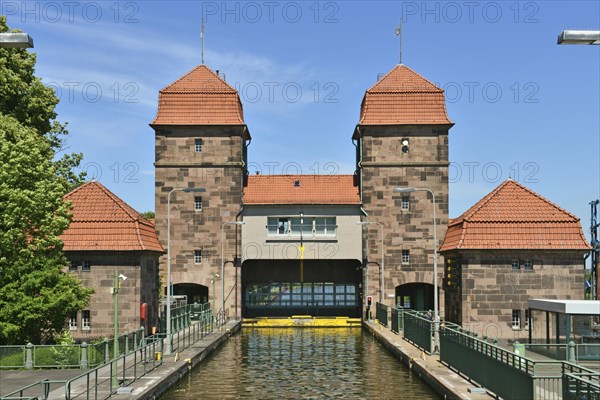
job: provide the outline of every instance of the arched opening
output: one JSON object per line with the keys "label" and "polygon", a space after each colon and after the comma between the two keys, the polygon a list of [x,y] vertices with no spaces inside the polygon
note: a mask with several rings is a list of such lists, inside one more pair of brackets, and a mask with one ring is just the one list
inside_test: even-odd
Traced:
{"label": "arched opening", "polygon": [[395,292],[396,304],[402,307],[420,311],[433,310],[434,308],[434,287],[432,284],[424,283],[409,283],[400,285],[395,288]]}
{"label": "arched opening", "polygon": [[187,303],[190,304],[197,303],[201,304],[209,302],[209,290],[206,286],[197,284],[189,283],[180,283],[173,285],[173,293],[175,296],[179,296],[183,295],[187,297]]}

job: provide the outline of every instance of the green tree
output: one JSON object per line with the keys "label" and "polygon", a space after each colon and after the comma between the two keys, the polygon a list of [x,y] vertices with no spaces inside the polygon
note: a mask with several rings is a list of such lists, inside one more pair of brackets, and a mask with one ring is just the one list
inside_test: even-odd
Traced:
{"label": "green tree", "polygon": [[63,183],[56,173],[55,166],[51,159],[53,152],[48,142],[39,139],[32,128],[24,127],[13,117],[0,115],[0,343],[24,343],[28,341],[39,343],[43,335],[61,331],[70,315],[86,306],[92,293],[91,289],[85,289],[74,276],[64,272],[67,260],[62,250],[63,243],[59,237],[70,224],[69,205],[63,201],[64,190]]}
{"label": "green tree", "polygon": [[[28,341],[39,343],[42,337],[62,331],[69,316],[87,305],[93,290],[84,288],[76,278],[64,272],[67,261],[62,249],[61,235],[70,223],[67,204],[63,201],[63,196],[83,181],[84,176],[73,171],[81,161],[81,154],[62,154],[67,127],[56,120],[55,108],[59,100],[51,89],[45,86],[34,74],[36,55],[23,49],[0,48],[0,344],[24,343]],[[0,16],[0,33],[9,31],[5,17]]]}
{"label": "green tree", "polygon": [[140,214],[149,221],[155,219],[155,212],[153,211],[146,211]]}
{"label": "green tree", "polygon": [[[55,108],[59,101],[53,90],[43,84],[40,78],[35,76],[36,54],[25,49],[5,48],[0,48],[0,114],[13,117],[23,125],[32,129],[34,133],[48,141],[52,153],[51,157],[54,161],[56,174],[60,177],[63,185],[67,192],[82,184],[85,178],[85,173],[75,174],[74,169],[79,166],[83,155],[79,153],[67,154],[61,154],[64,150],[67,133],[66,124],[62,124],[56,120],[57,116]],[[0,16],[0,32],[10,32],[5,16]]]}

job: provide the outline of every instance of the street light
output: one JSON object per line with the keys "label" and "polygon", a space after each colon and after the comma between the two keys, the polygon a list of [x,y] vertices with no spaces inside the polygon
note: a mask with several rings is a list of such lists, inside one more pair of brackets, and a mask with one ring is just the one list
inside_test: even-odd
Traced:
{"label": "street light", "polygon": [[434,269],[434,354],[439,353],[439,324],[440,318],[439,318],[438,295],[438,283],[437,260],[437,240],[436,217],[436,208],[435,195],[433,191],[427,188],[393,188],[393,193],[411,193],[417,191],[426,191],[432,194],[433,216],[433,229]]}
{"label": "street light", "polygon": [[224,256],[224,251],[225,247],[224,244],[225,240],[224,235],[224,229],[225,225],[242,225],[245,223],[242,221],[229,221],[222,224],[221,249],[221,286],[222,304],[221,311],[223,312],[223,316],[225,316],[225,287],[224,282],[225,278],[224,271],[224,263],[225,265]]}
{"label": "street light", "polygon": [[564,30],[559,34],[557,44],[573,44],[596,45],[600,45],[600,31],[582,30]]}
{"label": "street light", "polygon": [[34,48],[33,39],[26,33],[0,33],[0,48]]}
{"label": "street light", "polygon": [[172,340],[171,317],[171,297],[172,293],[171,280],[171,244],[170,237],[171,233],[170,220],[170,213],[171,209],[170,205],[171,193],[178,191],[182,191],[187,193],[192,192],[205,192],[205,188],[175,188],[170,191],[168,195],[168,219],[167,255],[167,315],[166,319],[167,335],[167,343],[165,355],[170,355],[172,352]]}
{"label": "street light", "polygon": [[[357,222],[357,225],[366,225],[375,224],[380,226],[381,246],[381,256],[382,258],[380,272],[380,303],[383,303],[384,299],[384,270],[385,262],[384,264],[385,259],[384,254],[384,243],[383,224],[379,222],[372,222],[366,221],[368,222]],[[366,287],[368,293],[368,286],[367,288]]]}
{"label": "street light", "polygon": [[119,324],[118,323],[118,295],[120,287],[119,278],[124,282],[127,278],[124,274],[119,274],[117,270],[115,270],[114,275],[114,286],[112,292],[114,299],[114,319],[113,323],[114,327],[113,350],[113,358],[114,362],[113,373],[113,384],[115,387],[118,385],[117,372],[117,367],[119,354],[118,331]]}

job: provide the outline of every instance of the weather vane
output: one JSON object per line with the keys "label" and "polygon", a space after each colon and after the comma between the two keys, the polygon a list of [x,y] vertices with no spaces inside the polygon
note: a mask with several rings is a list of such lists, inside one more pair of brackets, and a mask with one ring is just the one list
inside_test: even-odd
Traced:
{"label": "weather vane", "polygon": [[395,29],[395,35],[398,36],[399,36],[399,45],[400,51],[399,64],[402,64],[402,20],[401,18],[399,26]]}

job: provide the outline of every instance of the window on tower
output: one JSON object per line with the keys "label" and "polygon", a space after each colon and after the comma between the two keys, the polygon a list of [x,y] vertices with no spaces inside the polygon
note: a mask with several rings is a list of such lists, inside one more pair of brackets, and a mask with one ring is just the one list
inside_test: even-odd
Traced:
{"label": "window on tower", "polygon": [[410,197],[407,195],[403,195],[401,201],[401,209],[404,211],[408,211],[410,207]]}
{"label": "window on tower", "polygon": [[402,250],[402,255],[401,260],[402,264],[406,264],[405,265],[410,263],[410,251],[408,250]]}

